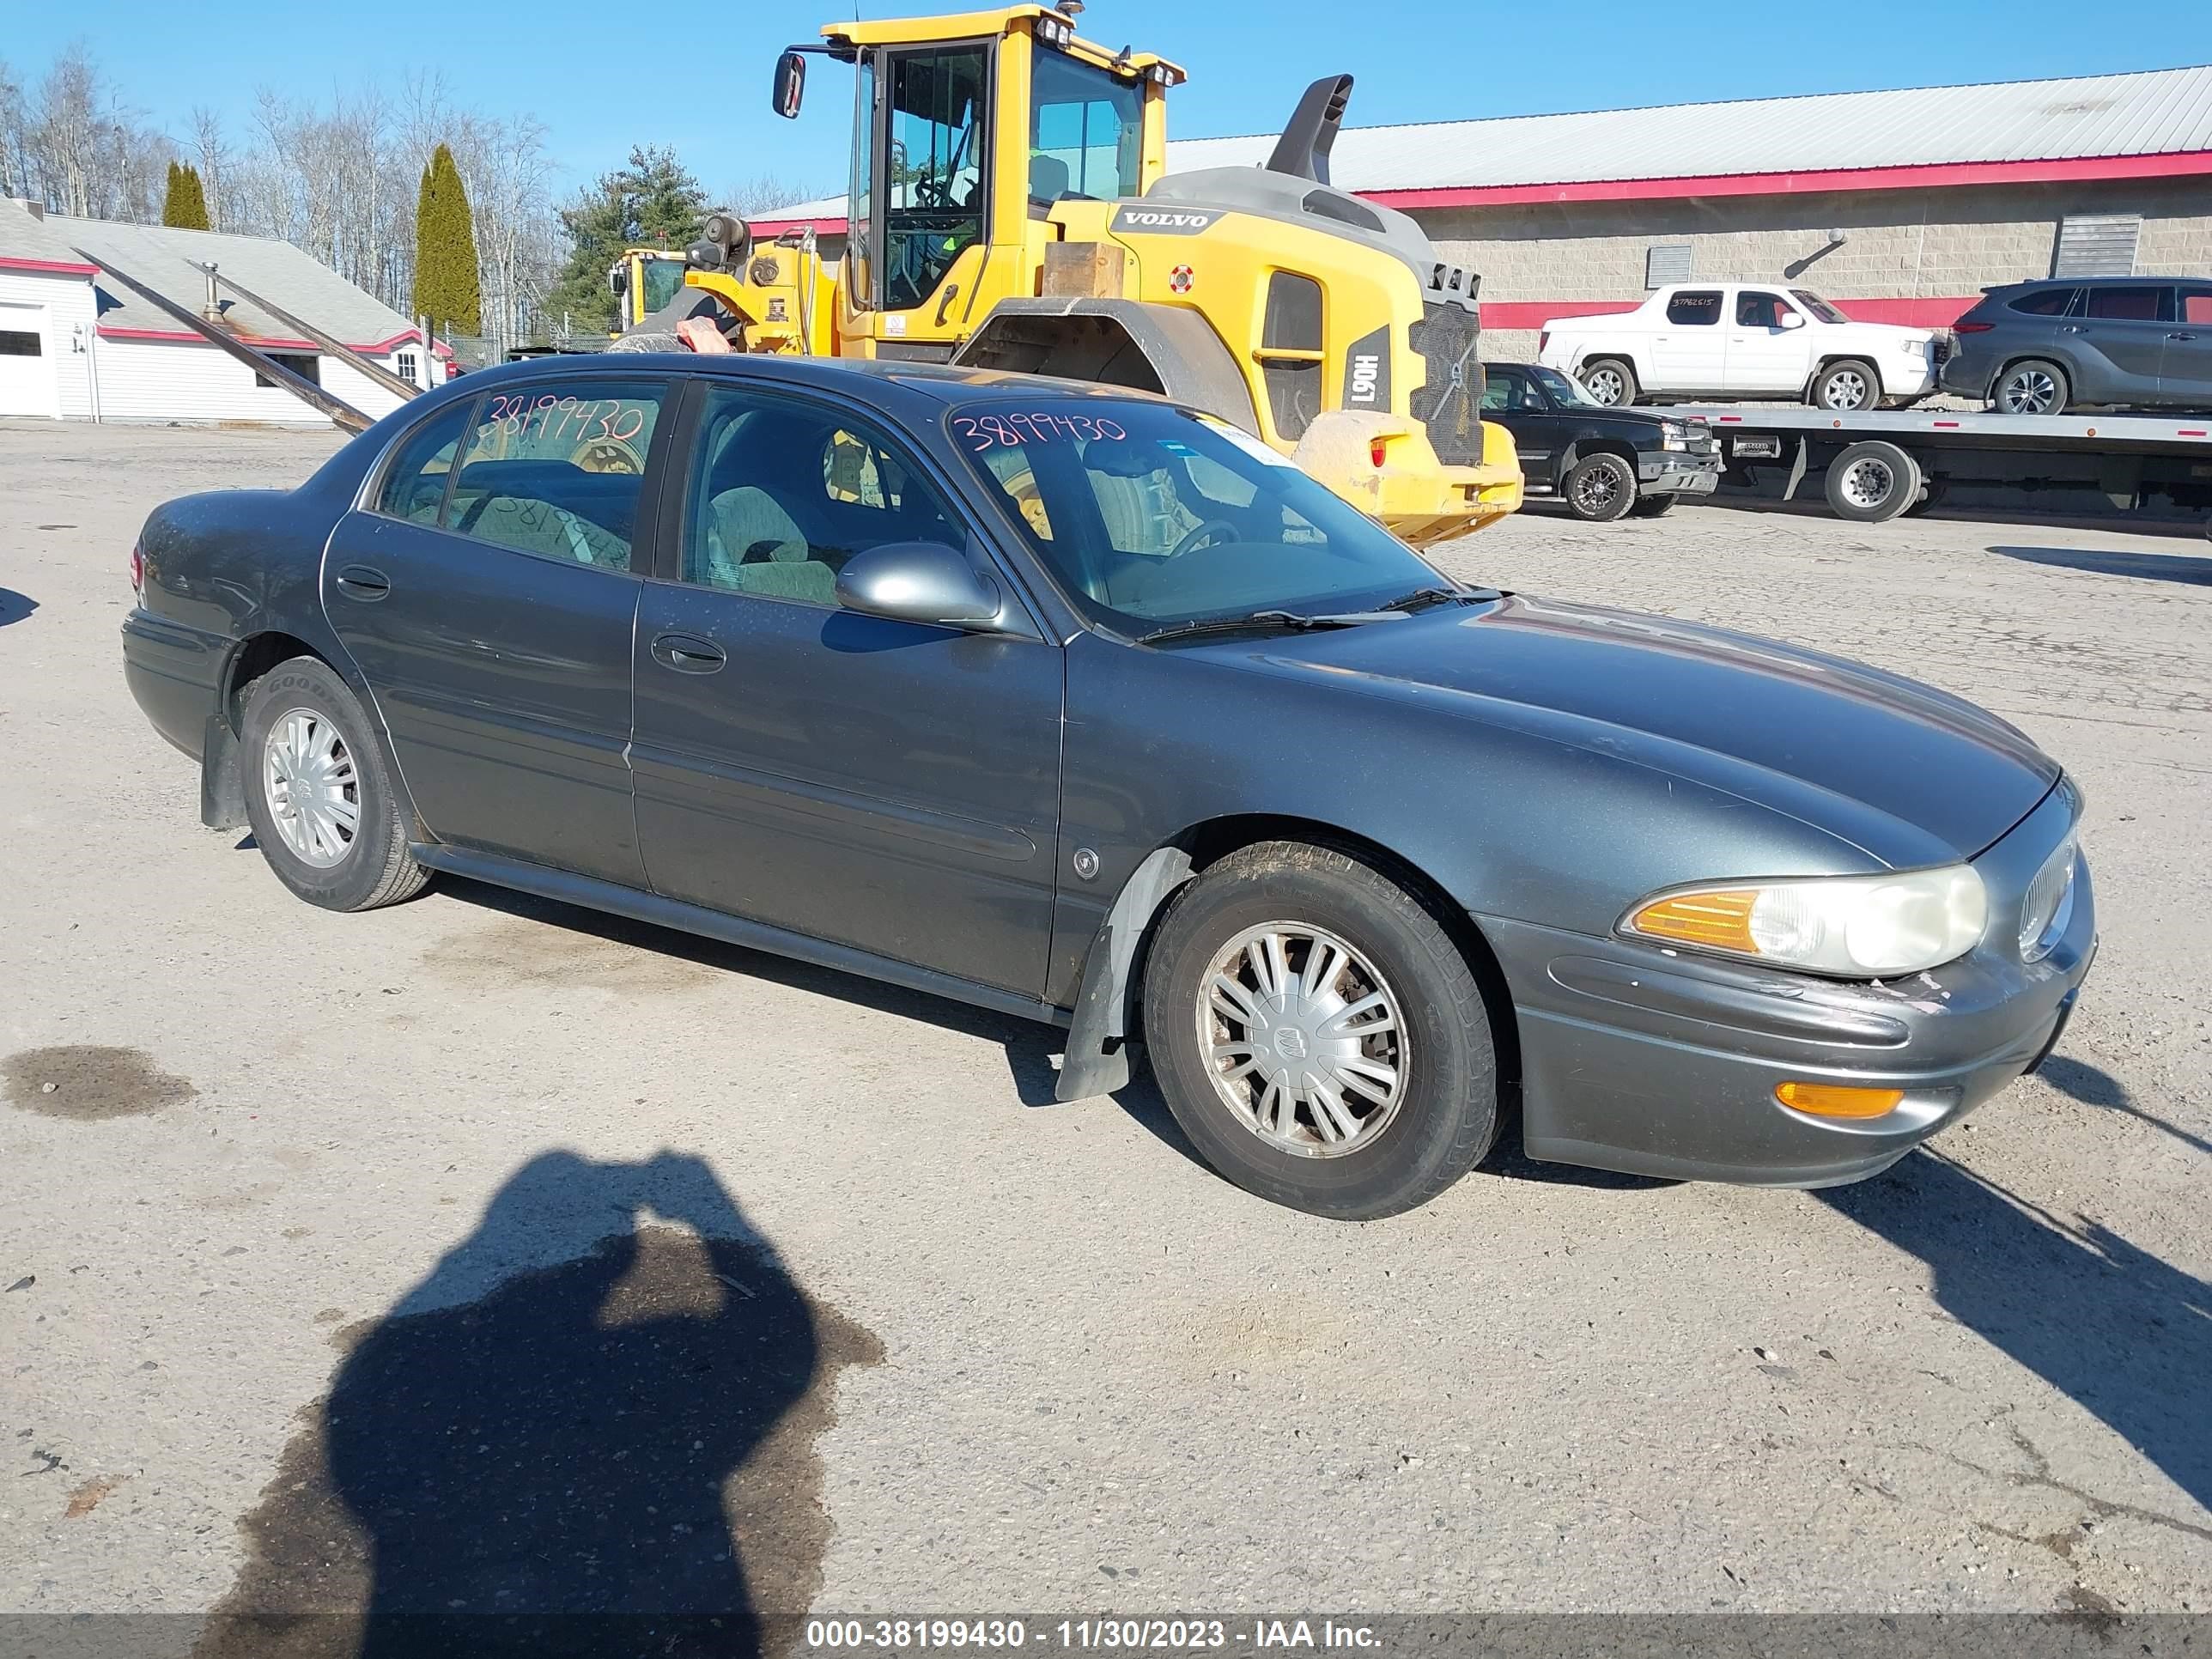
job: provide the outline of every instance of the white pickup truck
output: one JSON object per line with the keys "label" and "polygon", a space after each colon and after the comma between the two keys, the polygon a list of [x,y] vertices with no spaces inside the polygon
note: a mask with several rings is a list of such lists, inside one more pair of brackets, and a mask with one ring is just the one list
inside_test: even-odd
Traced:
{"label": "white pickup truck", "polygon": [[1835,411],[1861,411],[1915,402],[1936,390],[1936,371],[1950,342],[1936,330],[1852,321],[1812,292],[1777,284],[1692,283],[1661,287],[1633,311],[1550,320],[1540,335],[1539,362],[1576,376],[1598,403],[1612,405],[1674,398],[1789,398]]}

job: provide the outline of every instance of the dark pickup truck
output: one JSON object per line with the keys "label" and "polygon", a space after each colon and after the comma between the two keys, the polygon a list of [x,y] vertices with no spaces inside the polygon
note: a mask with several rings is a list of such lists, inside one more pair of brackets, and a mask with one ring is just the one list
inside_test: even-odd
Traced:
{"label": "dark pickup truck", "polygon": [[1668,511],[1680,495],[1711,494],[1717,485],[1721,463],[1719,445],[1703,418],[1675,416],[1654,410],[1601,406],[1572,378],[1547,367],[1510,363],[1486,363],[1483,417],[1504,426],[1515,438],[1528,497],[1557,496],[1577,519],[1595,523],[1626,516],[1655,517]]}

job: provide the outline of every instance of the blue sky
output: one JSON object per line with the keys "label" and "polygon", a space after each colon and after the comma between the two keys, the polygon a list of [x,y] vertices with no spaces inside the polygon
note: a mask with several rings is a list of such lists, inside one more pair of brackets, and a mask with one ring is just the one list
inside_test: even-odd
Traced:
{"label": "blue sky", "polygon": [[[1595,0],[1519,6],[1461,0],[1279,0],[1265,5],[1191,0],[1094,0],[1081,21],[1086,36],[1163,52],[1192,72],[1171,105],[1170,133],[1191,137],[1273,129],[1310,79],[1341,70],[1358,78],[1348,119],[1362,125],[2149,69],[2212,62],[2212,4],[2204,0],[1825,0],[1747,5],[1741,0]],[[774,53],[841,13],[836,8],[633,4],[623,0],[548,0],[471,7],[394,0],[364,7],[310,0],[228,0],[212,9],[169,0],[98,0],[67,6],[16,0],[0,39],[0,52],[27,79],[72,39],[82,39],[125,97],[181,139],[195,104],[217,107],[242,133],[257,85],[323,100],[378,79],[395,84],[410,59],[440,65],[457,100],[499,113],[530,111],[545,124],[563,192],[618,161],[633,142],[672,143],[712,191],[763,173],[830,191],[842,186],[851,73],[814,59],[802,119],[783,123],[766,108]],[[862,15],[922,12],[928,5],[863,0]]]}

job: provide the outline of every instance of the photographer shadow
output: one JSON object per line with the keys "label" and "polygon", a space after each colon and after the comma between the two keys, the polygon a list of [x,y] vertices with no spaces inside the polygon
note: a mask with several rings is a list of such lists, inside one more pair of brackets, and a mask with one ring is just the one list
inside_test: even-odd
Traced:
{"label": "photographer shadow", "polygon": [[602,1164],[560,1151],[537,1157],[501,1188],[476,1230],[386,1316],[356,1332],[326,1401],[287,1451],[259,1508],[246,1519],[250,1565],[203,1635],[198,1655],[416,1656],[747,1654],[759,1650],[765,1613],[802,1613],[817,1590],[830,1534],[814,1441],[833,1419],[831,1391],[841,1367],[881,1359],[875,1339],[805,1295],[702,1160],[665,1152],[643,1164]]}

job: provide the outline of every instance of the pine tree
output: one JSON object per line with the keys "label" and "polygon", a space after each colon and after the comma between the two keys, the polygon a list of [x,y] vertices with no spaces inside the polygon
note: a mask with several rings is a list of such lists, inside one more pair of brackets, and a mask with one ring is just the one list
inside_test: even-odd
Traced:
{"label": "pine tree", "polygon": [[450,149],[441,143],[422,173],[418,196],[413,307],[416,314],[430,318],[433,325],[465,335],[481,332],[481,285],[471,210]]}
{"label": "pine tree", "polygon": [[698,237],[708,202],[698,180],[668,149],[640,146],[630,152],[627,167],[602,176],[561,214],[571,246],[571,254],[550,300],[548,307],[556,317],[565,312],[577,331],[611,329],[616,313],[606,275],[625,248],[642,246],[681,250]]}
{"label": "pine tree", "polygon": [[181,174],[185,194],[184,210],[179,222],[185,228],[203,230],[211,229],[211,220],[202,178],[195,166],[186,163],[182,165]]}

